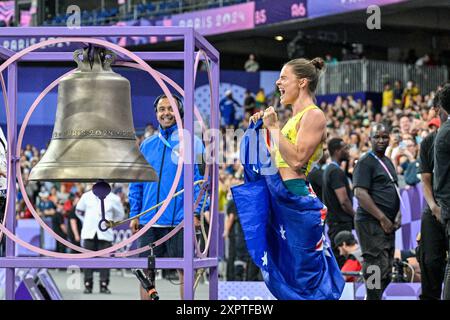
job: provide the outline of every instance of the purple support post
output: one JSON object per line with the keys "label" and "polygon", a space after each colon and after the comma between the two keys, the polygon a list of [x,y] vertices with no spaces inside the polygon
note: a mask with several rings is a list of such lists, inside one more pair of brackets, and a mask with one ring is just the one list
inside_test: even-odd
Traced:
{"label": "purple support post", "polygon": [[[210,299],[217,299],[218,293],[217,261],[218,245],[218,195],[217,191],[213,200],[216,208],[213,213],[215,217],[212,227],[212,237],[209,258],[199,259],[194,259],[193,190],[194,172],[193,149],[194,127],[193,114],[194,96],[194,52],[196,40],[200,48],[205,51],[212,60],[214,109],[212,113],[211,128],[219,129],[218,97],[219,89],[219,53],[201,36],[196,34],[192,28],[160,27],[85,27],[73,30],[63,27],[44,27],[32,28],[5,28],[1,35],[10,37],[27,36],[41,36],[71,37],[84,36],[90,37],[113,36],[169,36],[184,37],[184,52],[140,52],[136,54],[144,59],[157,60],[179,60],[184,58],[185,120],[184,127],[190,134],[185,137],[185,143],[184,184],[185,188],[184,201],[185,224],[184,229],[184,258],[156,258],[156,268],[171,268],[184,269],[184,299],[193,300],[194,268],[211,268],[210,279]],[[15,232],[16,163],[18,159],[14,155],[17,143],[17,98],[18,64],[13,64],[8,67],[8,99],[9,105],[8,128],[8,162],[9,166],[8,185],[10,200],[8,204],[6,226],[11,232]],[[6,258],[0,258],[1,265],[6,268],[6,299],[11,300],[15,298],[15,268],[28,267],[44,267],[48,268],[67,267],[73,263],[73,259],[57,259],[49,257],[15,257],[15,243],[7,237],[6,242]],[[147,261],[143,258],[103,258],[89,259],[78,259],[77,263],[81,266],[92,268],[111,268],[115,267],[132,268],[145,268]],[[24,57],[20,61],[72,61],[72,53],[46,52],[34,52]],[[212,179],[218,188],[218,164],[214,163],[215,170]],[[11,56],[13,52],[0,48],[0,55]],[[218,151],[216,147],[214,156],[218,158]]]}
{"label": "purple support post", "polygon": [[184,168],[184,186],[185,190],[184,197],[184,268],[184,300],[193,300],[194,270],[194,265],[193,261],[194,255],[194,248],[193,237],[194,233],[193,214],[193,210],[194,196],[193,198],[194,167],[193,154],[194,150],[193,146],[194,136],[194,120],[193,122],[194,110],[193,106],[194,102],[194,36],[193,29],[189,29],[185,32],[184,45],[184,92],[185,90],[184,105],[185,109],[184,116],[184,129],[191,134],[183,139],[185,139],[184,147],[185,145],[184,155],[185,159]]}
{"label": "purple support post", "polygon": [[[16,214],[15,209],[16,187],[16,159],[15,154],[17,134],[17,83],[18,67],[16,63],[15,63],[8,67],[8,85],[7,89],[9,109],[8,130],[8,135],[7,139],[8,143],[8,160],[9,170],[7,190],[9,191],[8,207],[6,208],[7,214],[6,227],[14,233],[15,231],[15,218]],[[5,294],[6,300],[13,300],[15,297],[15,268],[6,268],[5,289]],[[5,254],[6,258],[15,256],[15,243],[7,237]]]}
{"label": "purple support post", "polygon": [[[211,202],[214,201],[213,208],[212,216],[214,217],[212,225],[211,241],[211,245],[209,253],[209,257],[218,257],[219,228],[218,195],[218,174],[219,166],[218,162],[219,158],[219,141],[215,141],[220,137],[214,137],[214,162],[213,164],[214,168],[211,182],[214,186],[216,188],[215,197],[211,198]],[[212,88],[213,92],[211,92],[214,100],[214,106],[216,106],[211,113],[211,129],[219,129],[219,86],[220,76],[219,72],[220,68],[219,59],[217,56],[217,61],[212,61]],[[217,265],[210,268],[209,297],[210,300],[218,300],[218,265]]]}

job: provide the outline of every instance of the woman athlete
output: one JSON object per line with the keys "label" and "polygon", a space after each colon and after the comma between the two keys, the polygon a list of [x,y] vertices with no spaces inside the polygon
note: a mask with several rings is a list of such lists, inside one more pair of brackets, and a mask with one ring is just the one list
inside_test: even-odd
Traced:
{"label": "woman athlete", "polygon": [[322,145],[326,138],[326,119],[323,111],[315,105],[315,92],[320,74],[325,62],[320,58],[316,58],[310,61],[303,59],[294,59],[285,64],[276,83],[281,94],[280,101],[282,105],[292,105],[293,115],[280,131],[277,115],[273,107],[269,107],[265,111],[261,111],[252,116],[251,120],[255,122],[262,117],[265,128],[269,130],[276,148],[275,162],[286,188],[294,194],[304,196],[309,194],[306,182],[306,178],[316,162],[322,157],[323,149]]}

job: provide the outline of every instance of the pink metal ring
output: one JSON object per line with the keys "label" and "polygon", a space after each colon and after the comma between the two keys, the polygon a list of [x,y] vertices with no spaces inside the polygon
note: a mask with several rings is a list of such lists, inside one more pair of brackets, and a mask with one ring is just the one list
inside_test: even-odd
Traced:
{"label": "pink metal ring", "polygon": [[[126,246],[134,241],[147,231],[159,218],[167,207],[174,194],[182,173],[182,165],[184,157],[184,151],[181,147],[179,160],[176,175],[168,196],[161,207],[153,218],[142,229],[132,236],[124,241],[113,246],[102,250],[91,252],[87,252],[79,254],[57,253],[34,246],[24,241],[17,237],[0,223],[0,229],[11,239],[22,246],[34,252],[52,257],[63,258],[89,258],[107,255]],[[144,68],[157,82],[167,96],[175,112],[176,121],[178,128],[182,128],[181,118],[176,106],[175,100],[165,84],[154,70],[139,57],[133,53],[119,46],[103,40],[91,38],[69,38],[49,39],[33,45],[15,54],[3,63],[0,67],[0,73],[7,67],[21,58],[21,57],[30,52],[45,46],[65,42],[91,43],[107,47],[115,50],[131,58]],[[183,143],[183,135],[182,130],[178,130],[179,134],[180,143]],[[9,197],[9,191],[7,191],[7,197]],[[20,146],[22,141],[18,142]],[[13,178],[9,176],[8,179]]]}
{"label": "pink metal ring", "polygon": [[[116,253],[115,256],[118,257],[126,257],[136,255],[150,250],[150,247],[142,247],[126,252]],[[175,82],[164,74],[160,72],[156,71],[163,80],[171,85],[180,95],[184,97],[184,90]],[[176,234],[184,225],[184,218],[177,227],[166,235],[160,239],[155,242],[155,246],[159,245],[166,241]],[[194,113],[196,117],[199,121],[202,127],[202,131],[205,132],[206,128],[200,113],[196,105],[194,105]],[[116,65],[129,67],[143,70],[139,65],[135,63],[119,61]],[[202,189],[197,197],[194,206],[195,209],[197,207],[205,191]],[[205,177],[209,176],[209,166],[207,166],[204,175]],[[198,63],[199,53],[197,53],[196,62],[194,69],[196,70]],[[199,246],[196,241],[197,248],[197,252],[200,252]],[[210,228],[209,239],[211,234],[211,229]],[[209,246],[205,248],[205,253]],[[194,75],[194,79],[197,77]],[[207,255],[205,254],[203,257]]]}

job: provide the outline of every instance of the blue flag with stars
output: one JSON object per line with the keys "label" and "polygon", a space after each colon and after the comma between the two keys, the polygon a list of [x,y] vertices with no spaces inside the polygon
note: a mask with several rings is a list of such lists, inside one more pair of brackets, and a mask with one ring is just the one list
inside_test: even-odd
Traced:
{"label": "blue flag with stars", "polygon": [[326,215],[326,208],[312,191],[309,196],[301,196],[295,195],[286,189],[277,169],[273,165],[262,133],[262,119],[255,124],[251,123],[242,140],[240,153],[241,161],[244,167],[245,183],[232,188],[232,192],[250,256],[261,270],[266,286],[277,299],[288,300],[337,300],[341,296],[345,283],[331,249],[328,245],[324,235],[324,222]]}

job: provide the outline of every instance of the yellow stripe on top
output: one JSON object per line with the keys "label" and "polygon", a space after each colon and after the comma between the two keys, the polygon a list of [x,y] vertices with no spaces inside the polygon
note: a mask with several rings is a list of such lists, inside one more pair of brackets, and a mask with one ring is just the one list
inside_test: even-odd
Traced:
{"label": "yellow stripe on top", "polygon": [[[315,105],[311,105],[306,108],[300,112],[290,119],[288,121],[282,129],[281,132],[292,144],[296,144],[298,129],[297,131],[297,126],[306,112],[313,109],[320,109]],[[317,147],[312,156],[302,169],[302,172],[307,176],[313,167],[315,163],[319,161],[323,154],[323,146],[321,142]],[[286,168],[290,166],[286,162],[282,157],[279,151],[280,150],[276,150],[275,160],[277,168]]]}

